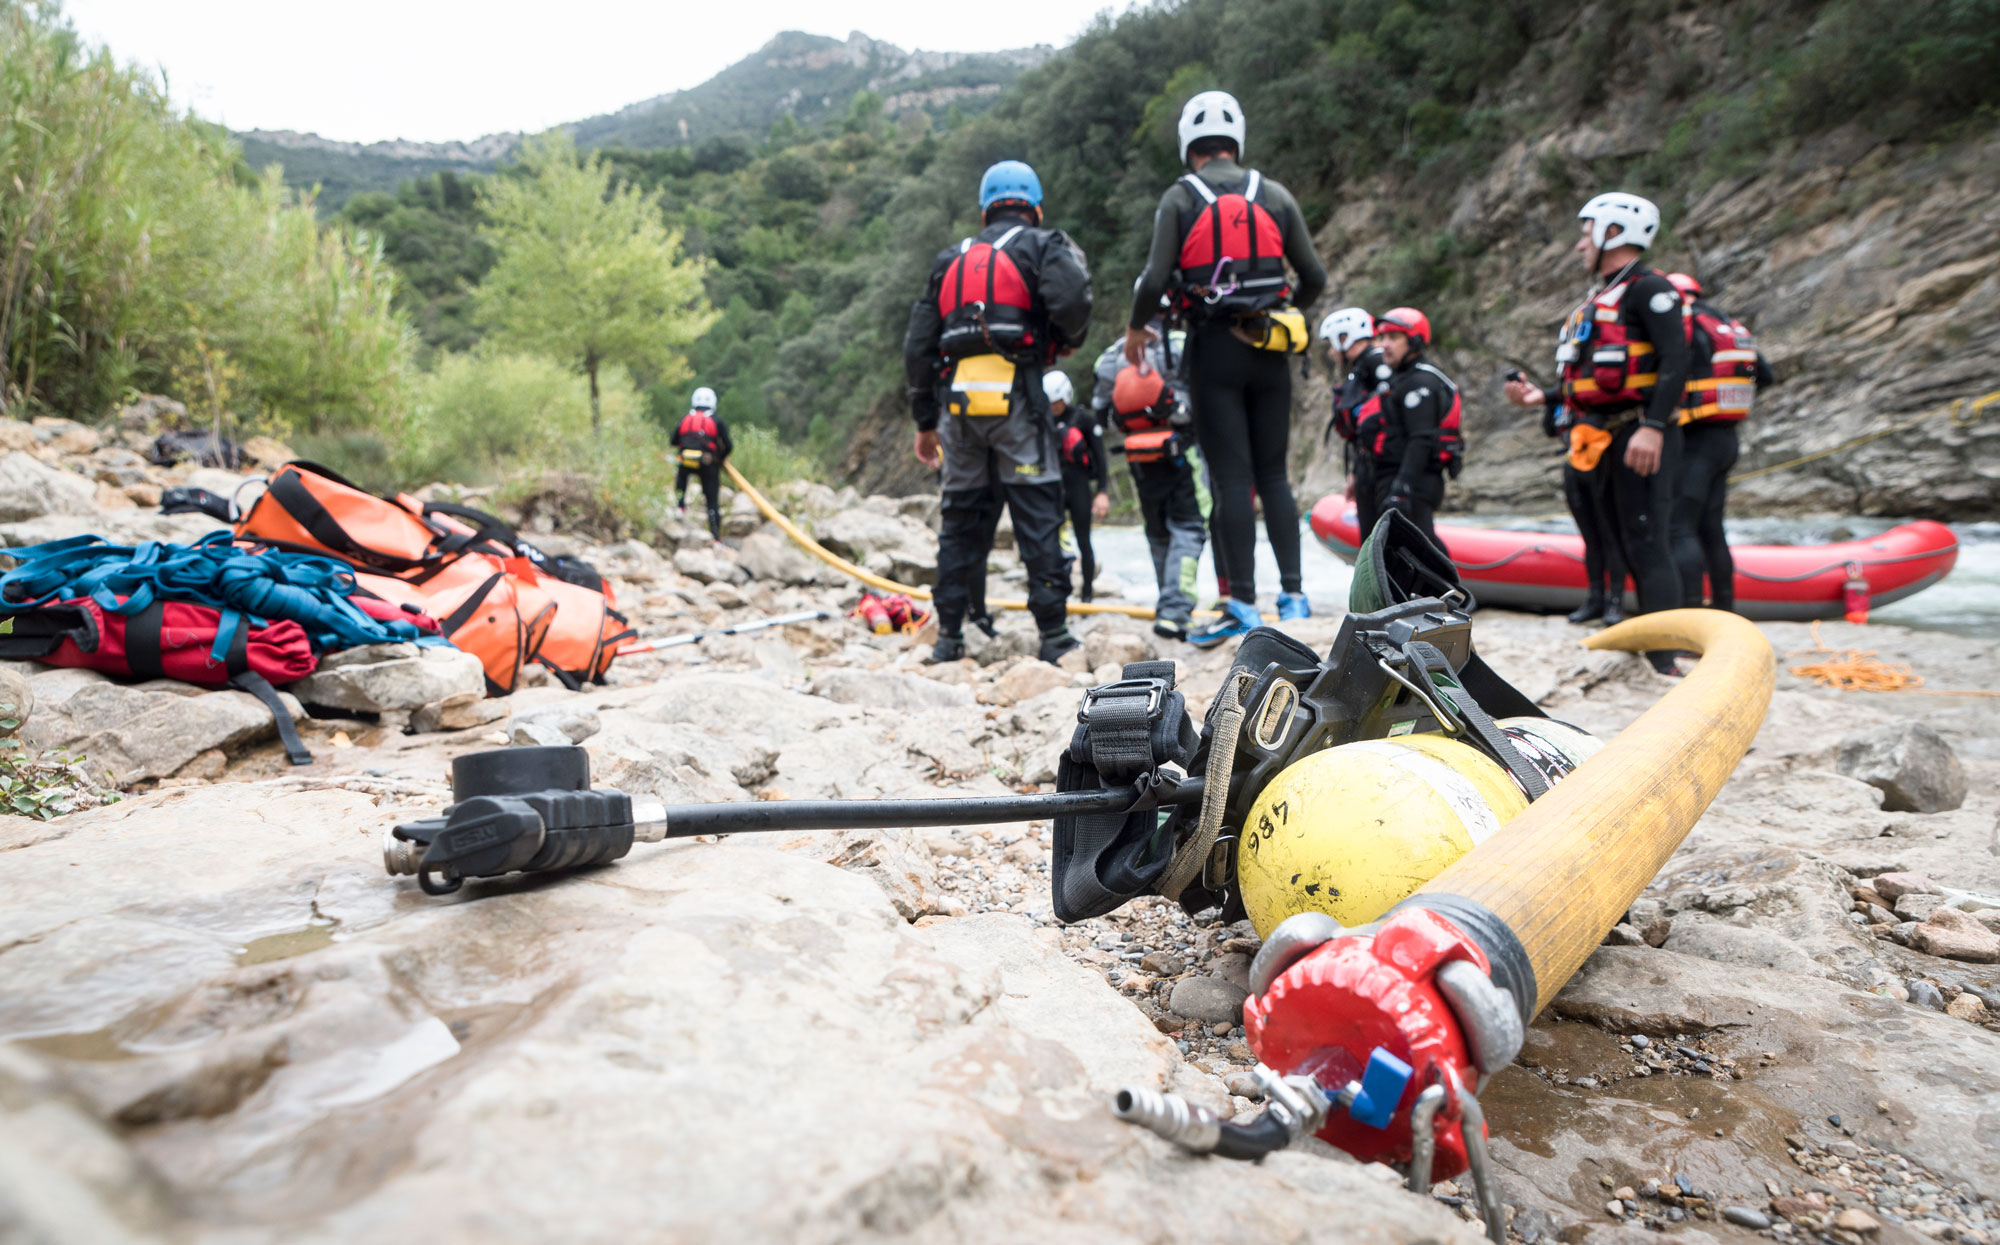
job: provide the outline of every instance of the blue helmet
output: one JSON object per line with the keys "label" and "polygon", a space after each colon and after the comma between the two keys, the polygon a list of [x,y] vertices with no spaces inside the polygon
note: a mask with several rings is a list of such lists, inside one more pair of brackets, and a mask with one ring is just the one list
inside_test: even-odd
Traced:
{"label": "blue helmet", "polygon": [[982,212],[1002,200],[1020,200],[1039,208],[1043,197],[1042,187],[1038,177],[1032,168],[1022,161],[1008,160],[993,164],[984,174],[981,181],[979,199]]}

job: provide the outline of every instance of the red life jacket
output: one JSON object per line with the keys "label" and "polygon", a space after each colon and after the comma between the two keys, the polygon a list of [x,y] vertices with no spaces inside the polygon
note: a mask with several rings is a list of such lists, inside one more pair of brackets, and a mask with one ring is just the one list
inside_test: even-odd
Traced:
{"label": "red life jacket", "polygon": [[1027,226],[1015,225],[991,243],[965,238],[946,270],[938,295],[937,308],[944,324],[939,347],[946,359],[993,352],[1018,359],[1032,353],[1038,339],[1033,327],[1033,295],[1018,265],[1004,249],[1018,238]]}
{"label": "red life jacket", "polygon": [[715,455],[719,448],[719,429],[712,415],[707,411],[696,409],[689,412],[679,423],[676,434],[679,447],[684,451],[693,451],[703,456],[705,461]]}
{"label": "red life jacket", "polygon": [[1114,380],[1112,407],[1114,423],[1123,431],[1129,433],[1167,427],[1178,410],[1178,399],[1157,367],[1143,370],[1129,362],[1121,367]]}
{"label": "red life jacket", "polygon": [[[1562,397],[1566,404],[1585,411],[1646,405],[1657,382],[1656,348],[1651,342],[1639,338],[1623,307],[1623,299],[1632,282],[1652,270],[1635,271],[1588,300],[1572,313],[1564,331],[1564,349],[1575,357],[1560,360]],[[1684,300],[1682,306],[1684,331],[1691,342],[1694,323]]]}
{"label": "red life jacket", "polygon": [[1756,392],[1757,352],[1752,335],[1746,327],[1732,318],[1724,318],[1707,309],[1691,307],[1694,333],[1705,335],[1712,348],[1705,362],[1697,356],[1684,392],[1680,421],[1684,424],[1700,420],[1731,422],[1743,420],[1750,412]]}
{"label": "red life jacket", "polygon": [[1064,428],[1062,440],[1062,458],[1069,465],[1085,470],[1091,470],[1093,465],[1089,442],[1082,429],[1073,425]]}
{"label": "red life jacket", "polygon": [[1256,200],[1262,183],[1261,173],[1252,169],[1241,187],[1218,193],[1193,172],[1181,178],[1203,203],[1183,235],[1177,280],[1184,309],[1237,316],[1270,310],[1286,303],[1290,295],[1283,257],[1283,231],[1271,213]]}
{"label": "red life jacket", "polygon": [[[1438,438],[1435,462],[1438,470],[1456,479],[1464,467],[1465,445],[1462,426],[1462,398],[1455,383],[1439,369],[1425,362],[1417,362],[1413,366],[1428,373],[1450,394],[1450,404],[1438,424]],[[1354,416],[1359,443],[1368,447],[1371,454],[1379,460],[1386,450],[1389,430],[1388,412],[1382,401],[1383,394],[1379,390],[1354,409]]]}

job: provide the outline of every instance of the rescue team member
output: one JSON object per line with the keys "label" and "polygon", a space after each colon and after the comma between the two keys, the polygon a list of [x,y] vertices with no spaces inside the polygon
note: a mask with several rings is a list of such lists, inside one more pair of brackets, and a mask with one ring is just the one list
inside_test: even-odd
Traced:
{"label": "rescue team member", "polygon": [[1334,375],[1345,375],[1333,393],[1332,411],[1325,435],[1338,435],[1343,441],[1345,500],[1358,503],[1356,430],[1362,409],[1378,397],[1392,372],[1374,343],[1374,319],[1365,309],[1349,306],[1327,314],[1320,326],[1318,335],[1328,343]]}
{"label": "rescue team member", "polygon": [[1708,581],[1708,603],[1716,609],[1733,610],[1733,564],[1724,529],[1728,476],[1739,456],[1738,426],[1750,411],[1756,392],[1772,382],[1773,374],[1747,327],[1702,298],[1702,286],[1691,274],[1674,273],[1667,276],[1681,294],[1692,321],[1690,376],[1683,399],[1683,470],[1672,518],[1673,545],[1685,604],[1701,603],[1704,573]]}
{"label": "rescue team member", "polygon": [[1190,414],[1185,391],[1171,382],[1167,355],[1184,349],[1186,334],[1155,319],[1143,367],[1125,362],[1123,341],[1113,341],[1095,363],[1092,406],[1101,419],[1108,417],[1123,435],[1123,453],[1132,478],[1155,571],[1158,591],[1153,632],[1167,639],[1186,640],[1196,600],[1198,568],[1208,529],[1210,497],[1200,451],[1189,439]]}
{"label": "rescue team member", "polygon": [[1035,171],[1019,161],[1002,161],[985,171],[978,196],[985,228],[937,255],[924,295],[913,305],[903,349],[918,461],[942,472],[942,513],[935,606],[939,624],[933,662],[964,657],[963,628],[976,581],[982,581],[1002,498],[1011,514],[1016,544],[1028,576],[1028,606],[1041,632],[1040,657],[1052,663],[1080,644],[1065,624],[1069,580],[1058,537],[1064,511],[1058,437],[1041,377],[1047,366],[1082,340],[1090,322],[1091,294],[1085,254],[1062,232],[1041,227],[1043,191]]}
{"label": "rescue team member", "polygon": [[[1606,482],[1611,511],[1641,614],[1680,606],[1682,598],[1680,576],[1672,555],[1670,519],[1679,482],[1682,441],[1679,412],[1689,366],[1688,329],[1679,294],[1663,274],[1642,266],[1644,251],[1658,233],[1661,215],[1652,201],[1613,191],[1592,198],[1577,215],[1583,224],[1576,252],[1601,285],[1567,317],[1559,339],[1560,394],[1550,395],[1532,385],[1509,386],[1509,398],[1522,405],[1559,403],[1601,419],[1602,442],[1592,442],[1611,473]],[[1647,657],[1661,673],[1673,673],[1673,653],[1655,650]]]}
{"label": "rescue team member", "polygon": [[[1599,457],[1588,470],[1579,466],[1579,446],[1593,443],[1572,435],[1580,420],[1587,419],[1559,403],[1545,405],[1542,426],[1545,435],[1572,443],[1562,465],[1563,495],[1583,542],[1587,591],[1586,600],[1567,616],[1571,623],[1582,624],[1601,619],[1608,625],[1623,621],[1623,591],[1627,576],[1622,553],[1608,506],[1607,491],[1604,486],[1611,472]],[[1510,400],[1514,400],[1518,387],[1525,392],[1529,385],[1518,370],[1508,375],[1506,388]],[[1601,422],[1586,424],[1594,434],[1602,434]]]}
{"label": "rescue team member", "polygon": [[719,499],[721,463],[733,452],[733,443],[726,427],[715,413],[717,399],[714,389],[704,386],[696,389],[691,398],[691,411],[681,419],[669,442],[678,451],[675,490],[678,516],[686,518],[686,497],[691,477],[698,476],[706,505],[708,524],[712,539],[720,541],[721,522]]}
{"label": "rescue team member", "polygon": [[1446,374],[1422,358],[1433,337],[1427,316],[1418,309],[1402,306],[1375,318],[1375,344],[1390,372],[1374,402],[1357,424],[1357,504],[1363,532],[1371,532],[1383,511],[1398,510],[1415,523],[1435,545],[1434,513],[1444,496],[1446,474],[1456,475],[1462,464],[1461,403],[1457,387]]}
{"label": "rescue team member", "polygon": [[1102,428],[1093,410],[1075,404],[1072,381],[1061,371],[1049,371],[1043,381],[1052,416],[1061,435],[1061,467],[1065,508],[1081,562],[1080,601],[1091,602],[1097,565],[1091,540],[1092,518],[1102,520],[1109,515],[1108,474]]}
{"label": "rescue team member", "polygon": [[[1287,475],[1291,388],[1287,351],[1304,348],[1303,321],[1295,341],[1277,341],[1270,313],[1315,302],[1327,283],[1301,212],[1286,188],[1239,163],[1244,150],[1245,120],[1235,98],[1212,90],[1189,99],[1178,122],[1180,153],[1188,172],[1165,191],[1157,207],[1148,261],[1134,289],[1125,342],[1126,361],[1138,366],[1155,334],[1147,326],[1170,288],[1190,328],[1184,361],[1196,439],[1213,476],[1217,506],[1216,563],[1229,593],[1221,620],[1191,636],[1192,642],[1210,647],[1259,625],[1255,588],[1253,488],[1263,504],[1265,528],[1280,571],[1279,617],[1289,619],[1311,614],[1302,583],[1298,510]],[[1298,277],[1295,289],[1286,279],[1287,260]]]}

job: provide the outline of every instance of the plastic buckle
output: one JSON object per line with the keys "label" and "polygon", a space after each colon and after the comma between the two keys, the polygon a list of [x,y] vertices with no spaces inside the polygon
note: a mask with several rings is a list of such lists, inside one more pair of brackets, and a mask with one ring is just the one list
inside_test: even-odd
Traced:
{"label": "plastic buckle", "polygon": [[1088,725],[1091,715],[1091,707],[1097,700],[1114,696],[1122,697],[1144,690],[1147,694],[1146,717],[1150,720],[1158,716],[1168,688],[1164,680],[1153,678],[1125,679],[1088,689],[1078,709],[1077,721]]}

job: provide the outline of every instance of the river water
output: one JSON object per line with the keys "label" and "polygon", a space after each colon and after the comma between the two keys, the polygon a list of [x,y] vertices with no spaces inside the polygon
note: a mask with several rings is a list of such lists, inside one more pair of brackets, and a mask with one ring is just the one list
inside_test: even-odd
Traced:
{"label": "river water", "polygon": [[[2000,522],[1950,524],[1961,544],[1956,568],[1943,582],[1898,603],[1873,609],[1871,620],[1985,638],[2000,638]],[[1100,597],[1152,604],[1157,596],[1148,547],[1139,527],[1096,526],[1092,540],[1100,563]],[[1734,544],[1814,544],[1873,536],[1898,522],[1889,519],[1823,517],[1799,519],[1755,518],[1729,521],[1728,534]],[[1335,611],[1345,606],[1351,569],[1326,549],[1302,520],[1304,590],[1318,611]],[[1473,522],[1493,528],[1575,533],[1568,517],[1480,516]],[[1256,556],[1260,596],[1268,603],[1277,591],[1277,565],[1260,525]],[[1202,558],[1203,603],[1213,598],[1214,573],[1211,549]]]}

